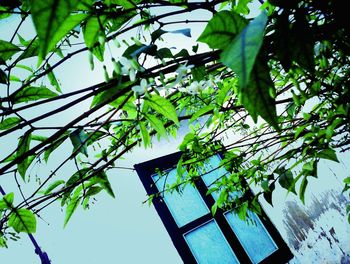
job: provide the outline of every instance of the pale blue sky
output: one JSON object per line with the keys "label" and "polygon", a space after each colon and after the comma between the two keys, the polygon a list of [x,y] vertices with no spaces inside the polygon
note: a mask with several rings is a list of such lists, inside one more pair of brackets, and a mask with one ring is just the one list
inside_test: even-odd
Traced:
{"label": "pale blue sky", "polygon": [[[113,199],[104,193],[98,194],[96,203],[88,210],[78,209],[65,229],[63,229],[64,212],[58,204],[51,205],[41,213],[43,220],[38,219],[37,231],[35,237],[43,250],[47,252],[53,263],[83,263],[87,264],[106,263],[165,263],[174,264],[182,262],[154,208],[142,203],[147,197],[144,189],[136,173],[132,171],[113,169],[108,174],[117,199]],[[72,58],[59,69],[54,72],[62,85],[62,90],[66,92],[104,81],[102,67],[95,58],[95,70],[91,72],[88,61],[88,57],[85,53]],[[9,240],[9,249],[0,249],[0,263],[21,263],[32,264],[39,263],[39,258],[34,252],[34,248],[26,235],[21,235],[22,239],[16,242]],[[160,144],[156,144],[153,150],[138,149],[129,154],[120,162],[120,166],[131,167],[137,163],[177,151],[176,144],[164,141]],[[51,156],[48,166],[42,165],[30,172],[44,178],[55,163],[57,165],[73,147],[67,142]],[[56,116],[49,121],[45,121],[45,125],[59,125],[74,117],[74,113],[84,111],[90,106],[90,100]],[[192,30],[193,39],[191,40],[181,35],[170,36],[166,41],[179,49],[189,47],[189,42],[197,38],[202,29],[198,23]],[[9,40],[11,34],[18,21],[13,19],[7,19],[0,22],[0,39]],[[7,176],[1,176],[0,183],[6,192],[15,191],[15,201],[20,202],[20,197],[15,182]],[[26,39],[32,37],[33,31],[29,22],[19,33]],[[29,184],[21,183],[24,193],[28,195],[36,184],[33,175]],[[67,177],[75,169],[71,165],[59,174]],[[11,151],[5,146],[9,143],[2,140],[0,144],[1,151]],[[36,112],[26,112],[26,116],[30,117],[41,113],[43,109],[37,109]],[[7,138],[15,144],[20,132]],[[189,25],[174,25],[167,29],[181,29]],[[201,19],[205,19],[205,14],[201,12],[193,15]],[[113,48],[113,56],[118,57],[118,51]],[[107,66],[110,71],[112,67],[107,61]],[[124,36],[130,43],[129,36]],[[34,66],[37,62],[32,60]],[[18,71],[18,76],[22,73]]]}

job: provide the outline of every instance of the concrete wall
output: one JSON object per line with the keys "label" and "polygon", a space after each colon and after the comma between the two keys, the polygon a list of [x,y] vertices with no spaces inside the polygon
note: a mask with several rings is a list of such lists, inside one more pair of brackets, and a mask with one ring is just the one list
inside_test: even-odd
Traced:
{"label": "concrete wall", "polygon": [[[277,186],[273,195],[273,207],[267,203],[262,199],[261,204],[273,223],[277,228],[295,256],[289,263],[291,264],[318,263],[328,264],[339,263],[343,264],[350,263],[350,227],[345,210],[350,201],[347,193],[342,194],[343,184],[343,178],[350,176],[349,167],[350,161],[349,156],[343,153],[338,153],[340,164],[332,161],[320,160],[318,167],[318,178],[308,177],[309,182],[305,196],[305,204],[303,204],[297,196],[292,193],[288,194],[285,190]],[[181,141],[181,137],[186,133],[186,129],[182,129],[179,133],[179,139],[168,141],[154,142],[153,149],[148,151],[146,155],[141,159],[143,161],[177,151],[176,147]]]}

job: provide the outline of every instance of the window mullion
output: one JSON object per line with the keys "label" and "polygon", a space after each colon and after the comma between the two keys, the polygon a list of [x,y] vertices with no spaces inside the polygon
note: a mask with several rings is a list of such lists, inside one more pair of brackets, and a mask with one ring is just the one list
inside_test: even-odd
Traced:
{"label": "window mullion", "polygon": [[[246,252],[240,243],[236,235],[232,230],[224,216],[224,212],[222,209],[218,208],[214,217],[210,212],[211,217],[215,219],[219,227],[222,231],[226,239],[240,262],[241,263],[252,263]],[[214,198],[210,195],[206,195],[208,191],[207,187],[202,179],[198,179],[195,183],[197,188],[199,192],[209,209],[213,206],[215,202]]]}

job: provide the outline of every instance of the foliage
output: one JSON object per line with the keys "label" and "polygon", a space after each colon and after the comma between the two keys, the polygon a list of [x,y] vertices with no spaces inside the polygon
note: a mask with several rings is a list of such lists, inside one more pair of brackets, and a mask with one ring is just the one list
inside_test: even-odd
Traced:
{"label": "foliage", "polygon": [[[66,210],[65,226],[78,207],[89,208],[89,199],[103,191],[115,197],[106,172],[126,153],[143,143],[145,148],[152,146],[152,137],[165,138],[175,135],[180,126],[189,125],[190,129],[179,148],[184,153],[178,167],[179,182],[169,188],[173,190],[197,180],[203,172],[204,161],[214,153],[225,151],[225,157],[219,166],[223,166],[231,173],[223,176],[211,186],[210,193],[219,192],[213,212],[220,208],[233,208],[243,219],[248,209],[259,213],[257,200],[260,196],[272,204],[272,194],[277,184],[296,195],[304,202],[309,177],[317,177],[317,165],[322,158],[337,162],[337,151],[347,152],[350,143],[349,126],[350,97],[349,82],[350,29],[345,10],[346,3],[330,1],[271,0],[260,5],[260,14],[253,18],[249,17],[249,1],[226,1],[222,0],[195,2],[180,1],[56,0],[44,0],[28,1],[1,1],[0,8],[0,22],[10,18],[17,19],[18,25],[9,39],[0,40],[0,140],[7,143],[7,149],[1,152],[0,176],[16,179],[18,172],[24,181],[28,183],[34,168],[44,163],[51,167],[50,175],[39,175],[38,189],[14,206],[12,192],[0,199],[0,246],[5,246],[12,227],[16,232],[35,233],[37,213],[57,199]],[[106,81],[85,88],[63,86],[56,73],[64,70],[71,59],[85,53],[93,74],[97,75],[100,69]],[[189,25],[200,22],[204,23],[203,30],[195,45],[180,50],[163,40],[168,36],[192,37]],[[56,118],[87,99],[91,104],[89,109],[69,112],[74,117],[62,125]],[[51,156],[62,144],[72,149],[59,165],[51,162]],[[204,10],[212,15],[208,21],[194,20],[189,14],[198,10]],[[242,134],[240,139],[225,145],[216,143],[228,133]],[[73,163],[77,170],[65,179],[59,174],[68,165]],[[252,185],[261,187],[253,199],[247,199],[246,193]],[[22,28],[31,25],[31,20],[34,26],[32,37],[23,37]],[[344,193],[350,188],[349,178],[345,178]],[[188,20],[178,21],[178,14],[188,15]],[[168,7],[161,14],[156,8],[160,6]],[[19,137],[16,145],[12,144],[14,135]],[[76,72],[76,78],[85,78]],[[233,196],[238,191],[244,195]]]}

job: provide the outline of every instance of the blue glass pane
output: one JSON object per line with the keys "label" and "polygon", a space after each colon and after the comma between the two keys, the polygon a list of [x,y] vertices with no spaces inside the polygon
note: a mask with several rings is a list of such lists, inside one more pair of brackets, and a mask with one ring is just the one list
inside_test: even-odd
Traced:
{"label": "blue glass pane", "polygon": [[206,185],[208,186],[212,185],[215,181],[224,175],[227,175],[228,173],[224,166],[222,166],[219,168],[218,168],[220,165],[221,159],[218,155],[213,155],[215,156],[212,156],[206,161],[204,165],[204,169],[202,173],[208,172],[210,172],[203,175],[202,178]]}
{"label": "blue glass pane", "polygon": [[189,246],[198,263],[201,264],[221,264],[225,263],[230,264],[239,263],[239,262],[215,221],[211,219],[211,221],[195,229],[184,235],[185,239]]}
{"label": "blue glass pane", "polygon": [[248,212],[249,216],[252,221],[249,220],[249,222],[241,220],[237,215],[231,212],[226,212],[225,216],[231,227],[234,232],[253,263],[257,263],[261,261],[270,255],[278,249],[276,245],[270,236],[262,223],[255,213]]}
{"label": "blue glass pane", "polygon": [[[204,182],[208,188],[211,188],[215,186],[215,182],[220,179],[225,175],[228,176],[229,174],[227,170],[226,170],[224,166],[219,167],[220,165],[221,159],[218,155],[214,155],[209,158],[205,163],[202,169],[201,168],[201,173],[204,174],[202,178]],[[215,191],[217,192],[212,192],[211,194],[216,201],[219,197],[221,191]],[[236,193],[231,193],[230,196],[235,196],[239,194],[238,192]]]}
{"label": "blue glass pane", "polygon": [[[175,191],[171,193],[166,192],[163,194],[163,198],[171,213],[175,221],[179,227],[183,226],[188,223],[210,212],[209,210],[198,192],[193,186],[187,185],[181,193]],[[171,185],[176,182],[177,178],[175,169],[168,171],[168,173],[161,177],[157,174],[152,176],[153,180],[155,183],[159,191],[163,191],[167,184]]]}
{"label": "blue glass pane", "polygon": [[[238,216],[231,212],[226,212],[225,216],[231,227],[240,241],[253,263],[257,263],[264,259],[275,251],[277,247],[260,220],[257,215],[249,211],[248,213],[251,219],[255,224],[246,221],[242,221]],[[209,172],[203,175],[202,178],[206,185],[210,188],[213,183],[215,184],[215,181],[223,176],[228,174],[227,170],[223,166],[219,168],[221,160],[221,158],[217,155],[210,157],[203,167],[202,173]],[[220,191],[214,192],[211,194],[216,201],[219,197]],[[240,191],[235,193],[231,193],[232,196],[241,195]]]}

